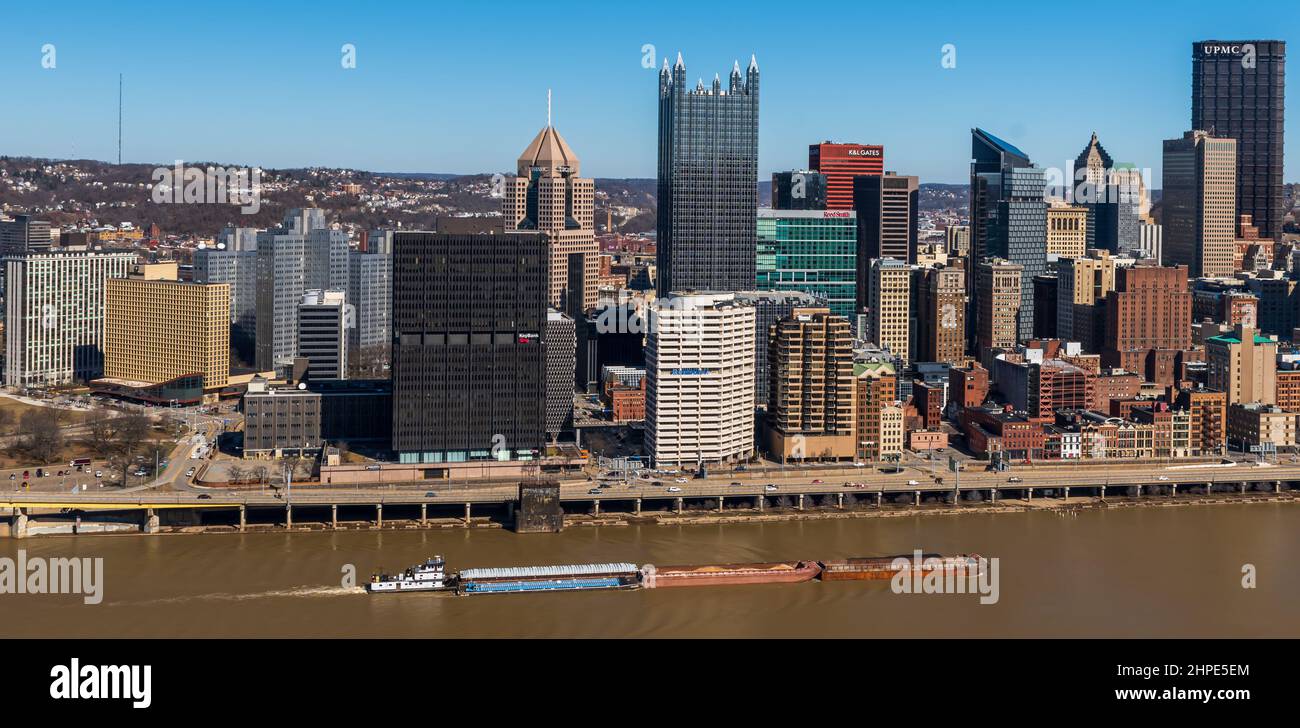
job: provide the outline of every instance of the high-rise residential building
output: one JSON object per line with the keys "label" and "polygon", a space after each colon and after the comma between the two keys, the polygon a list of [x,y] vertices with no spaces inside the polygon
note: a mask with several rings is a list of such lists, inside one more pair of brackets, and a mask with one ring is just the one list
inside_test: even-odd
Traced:
{"label": "high-rise residential building", "polygon": [[1276,364],[1278,340],[1260,335],[1253,327],[1237,324],[1231,333],[1206,339],[1206,386],[1226,393],[1228,406],[1257,404],[1272,405],[1277,404],[1277,373]]}
{"label": "high-rise residential building", "polygon": [[572,427],[576,357],[576,329],[574,319],[552,308],[547,313],[544,333],[546,376],[545,380],[546,414],[546,433],[553,440],[564,430]]}
{"label": "high-rise residential building", "polygon": [[880,176],[884,170],[884,147],[879,145],[825,142],[809,146],[809,167],[825,175],[827,180],[827,210],[849,210],[854,208],[854,178],[861,176]]}
{"label": "high-rise residential building", "polygon": [[1272,40],[1231,41],[1208,40],[1192,43],[1192,104],[1191,129],[1212,130],[1217,135],[1234,139],[1237,143],[1236,207],[1239,214],[1251,214],[1263,238],[1280,240],[1284,215],[1283,170],[1285,92],[1285,41]]}
{"label": "high-rise residential building", "polygon": [[916,296],[917,308],[915,317],[917,322],[915,358],[920,361],[956,364],[964,359],[966,346],[965,311],[967,292],[965,273],[962,268],[941,267],[923,268],[916,271]]}
{"label": "high-rise residential building", "polygon": [[890,258],[878,258],[872,260],[869,268],[866,303],[867,323],[866,339],[885,348],[906,363],[909,357],[910,295],[911,270],[906,262]]}
{"label": "high-rise residential building", "polygon": [[[770,375],[768,367],[769,337],[772,325],[792,313],[796,307],[818,307],[827,305],[825,300],[811,294],[799,291],[760,291],[736,292],[735,297],[736,302],[753,307],[755,315],[755,406],[766,408],[769,398]],[[639,345],[637,351],[639,356],[640,349]]]}
{"label": "high-rise residential building", "polygon": [[823,300],[833,313],[851,320],[857,308],[858,264],[855,213],[851,211],[801,210],[777,210],[759,209],[757,221],[756,287],[760,290],[797,291],[809,293]]}
{"label": "high-rise residential building", "polygon": [[733,67],[725,93],[718,76],[708,88],[701,80],[694,89],[688,89],[684,64],[679,53],[675,66],[670,71],[666,58],[659,82],[658,194],[656,255],[659,296],[678,291],[738,291],[752,288],[755,277],[755,259],[759,109],[759,68],[753,57],[744,76],[737,62]]}
{"label": "high-rise residential building", "polygon": [[549,247],[544,233],[452,234],[401,231],[394,236],[393,291],[393,449],[405,463],[463,462],[469,460],[537,459],[545,443],[545,369],[543,337],[549,287]]}
{"label": "high-rise residential building", "polygon": [[230,293],[229,311],[230,315],[229,333],[230,347],[237,357],[248,364],[252,364],[255,358],[257,298],[257,263],[258,257],[255,241],[252,249],[241,250],[205,248],[195,251],[193,262],[193,282],[226,285]]}
{"label": "high-rise residential building", "polygon": [[1079,342],[1084,350],[1093,353],[1100,351],[1105,329],[1104,304],[1108,293],[1115,288],[1116,259],[1104,250],[1092,250],[1085,256],[1061,259],[1056,263],[1057,295],[1055,310],[1057,336],[1066,340]]}
{"label": "high-rise residential building", "polygon": [[325,211],[315,208],[289,210],[280,227],[259,233],[257,237],[256,342],[256,366],[263,371],[287,365],[297,353],[297,308],[304,292],[315,289],[346,291],[349,284],[349,248],[347,232],[326,227]]}
{"label": "high-rise residential building", "polygon": [[[1033,295],[1033,277],[1047,273],[1047,204],[1046,200],[1047,180],[1045,170],[1033,166],[1025,153],[1003,140],[981,129],[972,129],[971,204],[972,249],[970,266],[972,274],[982,258],[997,257],[1022,267],[1021,302],[1018,311],[1018,337],[1031,338],[1034,318]],[[983,304],[979,301],[980,289],[976,286],[972,310],[983,310]]]}
{"label": "high-rise residential building", "polygon": [[1087,250],[1088,226],[1088,208],[1059,203],[1049,206],[1047,210],[1047,254],[1049,261],[1062,258],[1082,258]]}
{"label": "high-rise residential building", "polygon": [[1163,144],[1163,264],[1187,266],[1191,277],[1232,276],[1236,234],[1237,143],[1234,139],[1214,136],[1205,131],[1188,131],[1179,139],[1165,140]]}
{"label": "high-rise residential building", "polygon": [[8,219],[0,219],[0,256],[21,254],[30,252],[37,253],[48,252],[53,244],[50,221],[37,220],[30,214],[17,214]]}
{"label": "high-rise residential building", "polygon": [[582,310],[589,310],[597,305],[598,246],[595,240],[594,217],[594,180],[580,176],[580,161],[558,131],[548,123],[536,136],[517,160],[517,176],[506,184],[503,205],[504,227],[505,231],[536,230],[546,234],[551,246],[549,269],[550,275],[548,299],[551,306],[560,308],[568,282],[569,254],[582,253],[586,287],[582,292]]}
{"label": "high-rise residential building", "polygon": [[1174,385],[1176,380],[1176,359],[1182,352],[1191,348],[1191,321],[1192,295],[1189,289],[1186,266],[1160,267],[1150,264],[1116,269],[1115,288],[1107,294],[1105,306],[1106,323],[1105,338],[1100,352],[1103,366],[1116,367],[1143,374],[1147,380],[1168,386]]}
{"label": "high-rise residential building", "polygon": [[975,291],[979,304],[975,313],[976,353],[987,369],[992,364],[991,350],[996,348],[1010,349],[1019,342],[1019,321],[1020,315],[1022,266],[1002,259],[983,259],[977,267]]}
{"label": "high-rise residential building", "polygon": [[375,365],[389,362],[391,354],[392,330],[392,254],[353,251],[350,256],[348,289],[346,298],[350,313],[347,332],[349,357],[365,371],[371,371]]}
{"label": "high-rise residential building", "polygon": [[158,385],[191,375],[201,375],[203,390],[214,396],[229,383],[230,364],[229,321],[230,292],[227,284],[183,282],[176,280],[177,265],[141,266],[126,277],[109,279],[105,282],[104,347],[104,377],[130,384]]}
{"label": "high-rise residential building", "polygon": [[5,386],[14,388],[55,386],[93,379],[103,374],[104,311],[105,291],[108,279],[125,276],[136,260],[135,252],[47,252],[5,256]]}
{"label": "high-rise residential building", "polygon": [[821,173],[809,170],[795,170],[797,171],[775,172],[772,176],[772,209],[777,210],[827,210],[827,177]]}
{"label": "high-rise residential building", "polygon": [[882,175],[856,176],[853,181],[853,206],[857,215],[860,271],[865,274],[870,259],[889,257],[908,263],[916,261],[919,181],[917,177],[897,175],[893,172],[886,172]]}
{"label": "high-rise residential building", "polygon": [[297,328],[298,356],[307,359],[307,377],[312,380],[336,380],[347,379],[349,308],[344,291],[333,291],[314,289],[304,293],[298,307]]}
{"label": "high-rise residential building", "polygon": [[767,410],[767,451],[783,462],[790,460],[846,460],[855,457],[854,418],[853,342],[848,319],[831,313],[828,308],[800,308],[774,324],[768,357],[771,375],[770,398]]}
{"label": "high-rise residential building", "polygon": [[656,466],[691,466],[748,461],[754,450],[755,309],[728,293],[682,295],[658,301],[646,348],[646,449]]}

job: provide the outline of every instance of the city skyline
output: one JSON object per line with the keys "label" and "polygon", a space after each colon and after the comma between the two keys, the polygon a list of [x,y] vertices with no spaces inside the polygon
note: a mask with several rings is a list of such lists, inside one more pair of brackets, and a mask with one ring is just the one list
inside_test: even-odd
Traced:
{"label": "city skyline", "polygon": [[[1161,142],[1191,128],[1191,43],[1200,39],[1287,39],[1275,31],[1300,10],[1239,8],[1233,17],[1208,21],[1131,7],[1107,36],[1112,51],[1080,59],[1052,38],[1067,10],[1005,10],[990,16],[952,4],[935,19],[915,10],[827,5],[826,15],[838,21],[818,26],[818,53],[803,52],[776,23],[731,28],[675,22],[680,10],[589,7],[601,16],[598,29],[581,8],[560,16],[517,5],[505,9],[539,34],[578,27],[557,63],[533,64],[485,31],[442,33],[441,27],[480,28],[488,11],[475,8],[378,8],[337,23],[351,8],[329,5],[311,15],[289,9],[236,6],[223,14],[187,7],[165,17],[120,18],[83,3],[69,3],[67,11],[96,21],[29,34],[31,9],[17,8],[0,36],[0,59],[9,91],[36,107],[56,108],[72,99],[86,104],[78,114],[29,115],[0,122],[8,156],[117,159],[116,74],[125,74],[123,162],[164,163],[178,158],[283,167],[346,167],[378,172],[479,173],[508,170],[517,149],[500,141],[534,134],[547,117],[547,89],[553,90],[554,125],[581,147],[589,177],[654,177],[654,94],[660,65],[680,52],[698,77],[756,55],[766,77],[759,147],[759,177],[805,166],[807,145],[825,140],[885,145],[888,169],[919,176],[922,182],[961,183],[967,176],[966,134],[971,126],[985,128],[1027,151],[1040,165],[1063,167],[1095,130],[1116,160],[1151,169],[1154,187],[1160,187]],[[199,25],[234,42],[193,51],[218,63],[196,62],[163,43],[122,44],[115,37],[171,39]],[[1283,168],[1285,181],[1300,181],[1300,156],[1292,149]],[[985,32],[993,21],[1007,24],[1018,40],[1014,50],[1000,36]],[[857,41],[864,23],[894,30]],[[354,47],[356,68],[342,68],[344,43]],[[957,67],[944,69],[945,44],[952,44]],[[52,45],[54,68],[43,68],[46,43]],[[1007,87],[1027,102],[1006,104]],[[438,43],[415,42],[430,29]],[[1018,64],[1037,53],[1049,62]],[[1152,22],[1162,30],[1158,41],[1149,36]]]}

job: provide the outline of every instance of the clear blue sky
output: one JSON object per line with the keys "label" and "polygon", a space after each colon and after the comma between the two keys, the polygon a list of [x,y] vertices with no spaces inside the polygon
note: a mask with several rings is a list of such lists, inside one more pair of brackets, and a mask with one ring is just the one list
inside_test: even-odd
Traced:
{"label": "clear blue sky", "polygon": [[[1300,28],[1300,3],[1031,3],[705,2],[427,2],[201,3],[176,0],[156,3],[16,2],[0,6],[0,80],[7,99],[0,117],[0,154],[115,159],[117,73],[125,73],[125,162],[214,161],[277,167],[323,165],[386,171],[471,172],[506,171],[545,121],[547,87],[554,90],[554,123],[582,159],[586,176],[654,177],[657,70],[642,69],[642,45],[654,44],[658,62],[683,52],[689,77],[709,80],[756,53],[762,72],[760,173],[805,166],[807,144],[824,139],[885,144],[887,167],[933,182],[965,182],[968,168],[970,127],[981,126],[1024,149],[1041,165],[1061,166],[1080,151],[1094,129],[1115,159],[1152,167],[1159,185],[1160,140],[1180,135],[1190,124],[1190,45],[1197,39],[1281,38]],[[1293,47],[1287,94],[1291,98],[1285,178],[1300,182],[1300,48]],[[356,69],[340,68],[342,44],[356,44]],[[941,46],[956,45],[957,68],[941,69]],[[55,44],[57,68],[41,68],[41,46]]]}

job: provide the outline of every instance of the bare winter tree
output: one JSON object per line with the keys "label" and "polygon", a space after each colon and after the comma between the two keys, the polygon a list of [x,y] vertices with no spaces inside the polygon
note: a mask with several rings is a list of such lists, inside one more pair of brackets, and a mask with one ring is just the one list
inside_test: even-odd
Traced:
{"label": "bare winter tree", "polygon": [[22,417],[20,427],[23,434],[22,447],[35,459],[43,463],[50,463],[57,457],[64,445],[64,439],[60,424],[59,414],[57,410],[45,407],[27,411]]}

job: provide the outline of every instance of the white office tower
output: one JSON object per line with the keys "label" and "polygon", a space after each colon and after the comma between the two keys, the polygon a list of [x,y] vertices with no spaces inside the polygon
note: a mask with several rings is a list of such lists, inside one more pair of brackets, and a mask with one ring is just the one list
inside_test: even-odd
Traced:
{"label": "white office tower", "polygon": [[660,300],[654,309],[646,351],[647,377],[646,446],[656,466],[692,466],[746,461],[754,451],[755,308],[737,300],[734,293],[710,294],[683,294]]}

